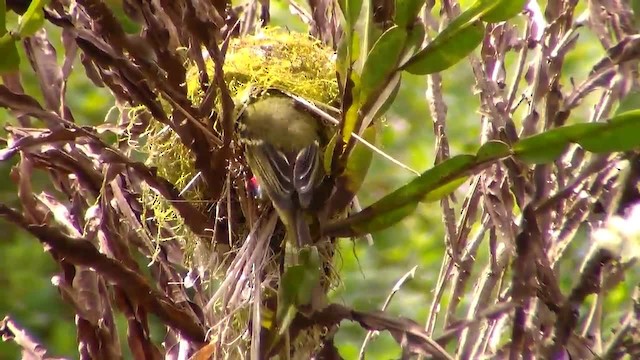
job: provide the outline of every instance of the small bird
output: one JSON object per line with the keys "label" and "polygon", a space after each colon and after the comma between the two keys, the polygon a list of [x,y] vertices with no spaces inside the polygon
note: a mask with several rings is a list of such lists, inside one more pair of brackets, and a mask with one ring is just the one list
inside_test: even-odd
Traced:
{"label": "small bird", "polygon": [[240,142],[244,145],[246,159],[251,170],[258,180],[261,187],[273,204],[286,228],[287,237],[291,244],[297,244],[300,248],[313,243],[307,218],[315,193],[325,176],[322,159],[322,150],[326,140],[321,122],[309,113],[298,107],[293,99],[285,95],[267,94],[248,105],[240,117],[238,125]]}

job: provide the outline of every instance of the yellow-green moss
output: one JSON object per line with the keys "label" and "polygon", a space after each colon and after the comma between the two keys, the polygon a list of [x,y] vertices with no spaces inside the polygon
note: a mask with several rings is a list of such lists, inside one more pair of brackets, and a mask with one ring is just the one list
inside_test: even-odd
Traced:
{"label": "yellow-green moss", "polygon": [[[326,103],[334,102],[338,94],[338,88],[335,73],[334,52],[317,40],[305,34],[291,32],[277,28],[265,28],[259,34],[232,40],[226,55],[224,67],[225,79],[230,92],[234,97],[242,92],[249,86],[261,88],[275,88],[282,89],[308,99]],[[187,78],[187,94],[192,99],[200,99],[202,95],[199,86],[197,68],[192,67]],[[213,74],[213,61],[207,61],[207,69],[209,74]]]}

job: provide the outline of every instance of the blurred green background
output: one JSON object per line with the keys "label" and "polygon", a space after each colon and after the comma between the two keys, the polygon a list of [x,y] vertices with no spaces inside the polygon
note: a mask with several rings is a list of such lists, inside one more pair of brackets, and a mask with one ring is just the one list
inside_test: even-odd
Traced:
{"label": "blurred green background", "polygon": [[[414,266],[418,266],[415,278],[404,285],[389,307],[390,314],[409,317],[423,324],[427,315],[444,252],[443,227],[439,203],[422,204],[417,212],[393,228],[374,234],[375,245],[370,247],[363,241],[341,241],[336,266],[342,277],[342,285],[332,293],[334,300],[361,310],[379,309],[396,281]],[[58,271],[39,243],[1,219],[2,236],[0,247],[0,316],[9,315],[28,330],[50,350],[50,355],[78,358],[73,315],[62,302],[50,279]],[[424,77],[403,75],[402,88],[383,125],[379,145],[384,151],[418,171],[423,171],[433,166],[435,144],[431,120],[425,99],[426,81]],[[444,94],[448,107],[447,130],[452,154],[474,151],[478,147],[480,126],[479,101],[473,90],[475,82],[468,62],[464,61],[443,74]],[[97,88],[87,79],[81,66],[77,64],[68,86],[67,99],[76,118],[80,123],[95,124],[102,122],[114,101],[106,90]],[[376,156],[367,180],[359,197],[364,206],[412,179],[412,174]],[[586,77],[590,68],[604,53],[597,40],[586,28],[581,28],[579,44],[567,59],[563,83],[569,89],[572,78],[577,84]],[[346,359],[355,359],[366,333],[359,326],[344,323],[336,338],[341,355]],[[401,350],[389,335],[383,334],[368,344],[367,359],[398,359]],[[273,24],[304,32],[305,27],[299,20],[290,15],[285,1],[272,1]],[[569,289],[584,251],[584,239],[577,239],[573,256],[563,263],[562,282],[564,290]],[[16,205],[16,189],[9,176],[12,163],[0,163],[0,202]],[[613,292],[607,305],[611,312],[628,305],[630,288],[635,282],[629,280]],[[23,53],[21,73],[26,92],[41,99],[38,87]],[[20,353],[14,344],[0,342],[0,359],[18,359]],[[576,121],[584,121],[592,105],[586,103],[573,115]],[[6,110],[0,108],[0,123],[3,128],[14,121]],[[60,35],[58,29],[48,28],[50,37],[59,43]],[[511,53],[506,67],[510,70],[517,57]],[[466,184],[456,194],[460,201],[465,195]],[[42,180],[36,191],[44,189]]]}

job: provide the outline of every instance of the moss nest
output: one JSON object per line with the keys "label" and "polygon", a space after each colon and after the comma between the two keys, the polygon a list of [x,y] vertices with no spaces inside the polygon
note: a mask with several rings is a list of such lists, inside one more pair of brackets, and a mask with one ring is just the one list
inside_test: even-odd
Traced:
{"label": "moss nest", "polygon": [[[339,93],[336,77],[334,52],[319,41],[305,34],[295,33],[276,28],[264,28],[260,33],[232,40],[227,51],[224,66],[225,80],[230,93],[237,107],[245,101],[250,93],[255,94],[252,89],[279,89],[313,101],[329,104],[335,103]],[[215,213],[215,202],[206,198],[205,183],[198,179],[194,156],[169,127],[154,121],[145,132],[146,140],[141,150],[147,157],[147,165],[157,168],[158,174],[173,183],[184,198],[205,213]],[[178,239],[184,250],[186,267],[196,266],[209,273],[209,278],[217,283],[223,279],[231,262],[226,259],[213,258],[221,252],[201,251],[210,244],[199,235],[192,233],[179,215],[166,199],[147,187],[142,195],[149,210],[145,217],[153,217],[160,227],[171,231],[162,233],[156,240],[158,244],[165,239]],[[228,321],[217,321],[228,324],[223,331],[213,331],[213,333],[234,335],[234,345],[224,346],[229,355],[243,348],[248,340],[248,319],[249,303],[243,301],[229,314],[229,304],[215,300],[211,309],[217,318],[228,317]],[[204,96],[199,69],[192,64],[187,71],[186,89],[189,99],[197,106]],[[295,348],[309,354],[318,344],[318,329],[310,329],[293,344]],[[226,255],[241,256],[241,248],[249,229],[234,229],[235,243],[228,244]],[[266,277],[279,278],[279,266],[269,260],[261,265]],[[208,58],[206,65],[209,79],[213,79],[214,63]],[[217,119],[213,125],[213,132],[221,137],[221,132]],[[332,250],[326,249],[325,261],[331,264]],[[214,109],[219,110],[222,106],[216,101]],[[334,282],[330,279],[325,279],[329,284]]]}
{"label": "moss nest", "polygon": [[[290,32],[277,28],[265,28],[259,34],[248,36],[231,41],[226,55],[224,67],[225,79],[231,95],[235,98],[242,95],[250,86],[264,89],[273,88],[285,90],[307,99],[327,103],[333,102],[338,97],[338,89],[335,72],[334,52],[316,39],[304,34]],[[192,67],[187,77],[187,95],[197,103],[202,97],[197,68]],[[213,62],[209,61],[207,65],[208,74],[213,74]]]}
{"label": "moss nest", "polygon": [[[338,87],[335,75],[334,52],[315,39],[305,34],[296,33],[277,28],[266,28],[257,34],[231,40],[226,56],[224,67],[225,79],[230,93],[235,102],[239,103],[252,88],[266,89],[273,88],[284,90],[310,100],[326,103],[333,103],[338,97]],[[187,147],[181,144],[177,135],[167,126],[155,122],[148,128],[146,142],[141,151],[147,154],[147,165],[156,167],[159,175],[173,183],[186,199],[203,211],[212,204],[204,196],[202,181],[198,181],[193,156]],[[188,260],[197,244],[198,236],[190,232],[178,214],[166,200],[149,189],[144,197],[152,213],[146,215],[153,216],[160,225],[170,225],[175,235],[184,245]],[[203,96],[198,68],[193,65],[188,69],[186,86],[189,99],[195,104],[199,104]],[[208,60],[206,64],[209,77],[213,78],[214,68],[213,61]],[[219,134],[219,129],[214,125],[214,131]]]}

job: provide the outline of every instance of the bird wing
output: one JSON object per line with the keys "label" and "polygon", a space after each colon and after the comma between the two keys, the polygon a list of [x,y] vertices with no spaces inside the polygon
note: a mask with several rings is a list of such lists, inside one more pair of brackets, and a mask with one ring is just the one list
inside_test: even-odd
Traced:
{"label": "bird wing", "polygon": [[[251,146],[259,146],[261,151],[253,151],[246,153],[251,167],[260,182],[264,184],[264,188],[276,207],[289,208],[294,189],[293,180],[292,178],[293,174],[291,160],[287,155],[270,144],[262,142],[261,144]],[[263,167],[271,166],[270,170]]]}
{"label": "bird wing", "polygon": [[302,149],[296,156],[293,168],[293,186],[298,196],[299,201],[302,208],[308,208],[312,200],[315,189],[318,185],[317,181],[320,176],[320,150],[318,142],[316,141],[312,144]]}

